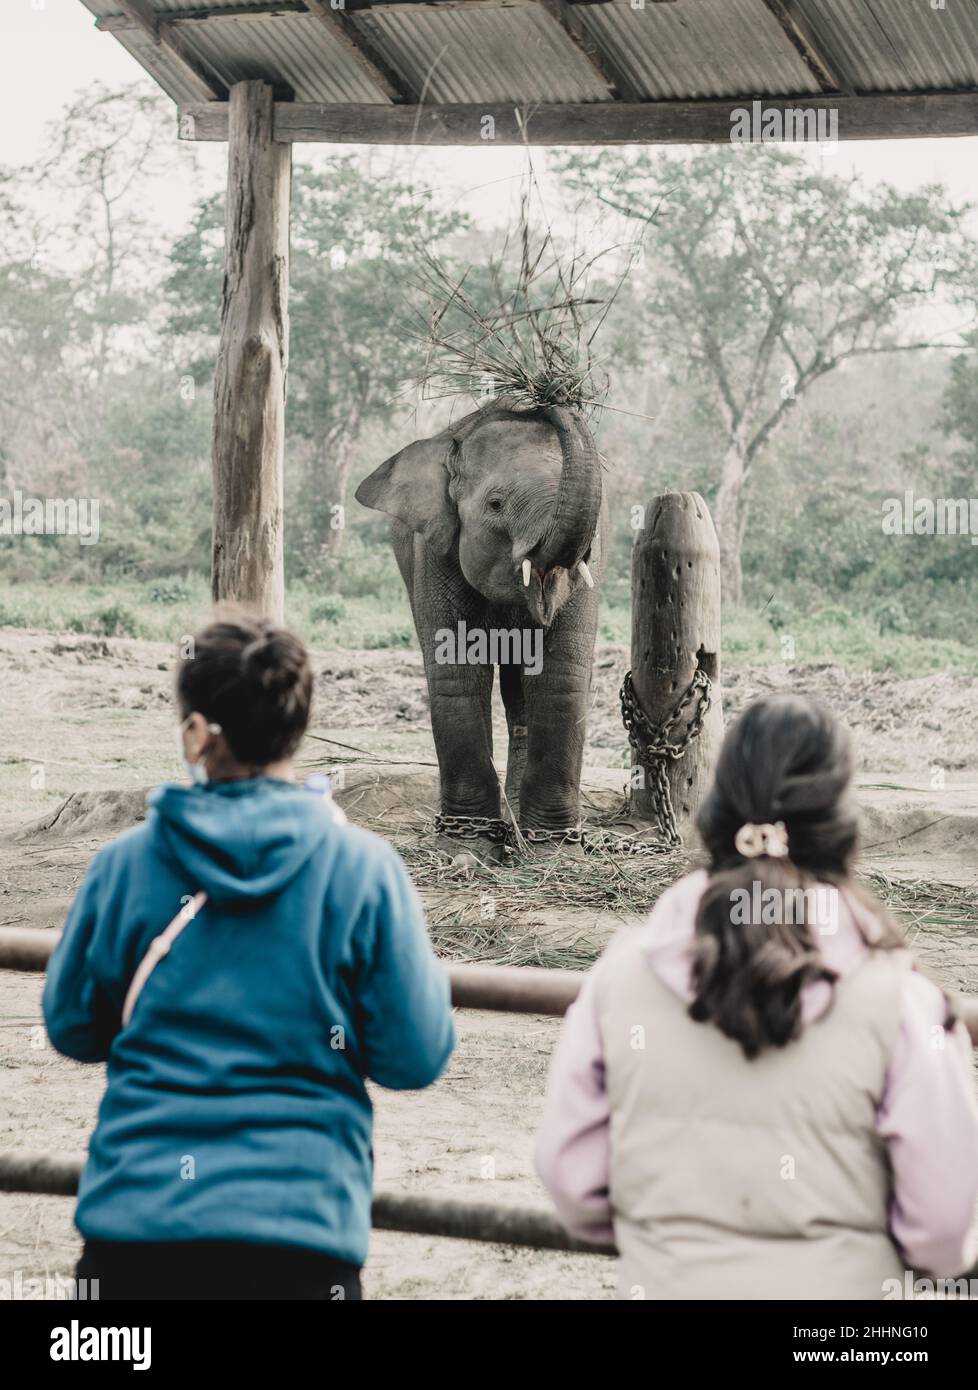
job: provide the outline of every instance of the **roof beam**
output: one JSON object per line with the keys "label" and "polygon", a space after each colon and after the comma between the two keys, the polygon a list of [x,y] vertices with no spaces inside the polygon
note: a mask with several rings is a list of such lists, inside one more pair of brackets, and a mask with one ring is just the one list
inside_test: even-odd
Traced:
{"label": "roof beam", "polygon": [[852,86],[847,77],[837,70],[830,62],[803,20],[794,11],[792,0],[762,0],[766,7],[771,13],[822,89],[827,92],[836,91],[852,96]]}
{"label": "roof beam", "polygon": [[[156,45],[165,51],[170,61],[181,69],[185,77],[202,88],[218,101],[226,101],[229,92],[224,84],[210,72],[190,53],[179,34],[163,15],[157,14],[147,0],[114,0],[128,22],[125,27],[136,28],[148,35]],[[124,27],[112,23],[111,18],[97,21],[98,28],[111,32],[113,28]]]}
{"label": "roof beam", "polygon": [[416,100],[418,94],[411,89],[400,74],[393,69],[366,33],[358,28],[343,9],[333,9],[328,0],[304,0],[307,10],[329,31],[333,38],[357,64],[364,76],[380,90],[390,102],[410,102]]}
{"label": "roof beam", "polygon": [[[731,100],[698,102],[598,102],[574,105],[535,105],[522,110],[513,103],[431,106],[276,103],[275,139],[285,142],[371,143],[397,145],[585,145],[729,143],[733,113],[751,108],[751,97]],[[978,136],[978,91],[954,93],[884,94],[849,97],[814,97],[810,95],[762,100],[763,111],[836,111],[840,140]],[[225,102],[189,104],[180,108],[181,138],[214,141],[227,140],[229,111]]]}
{"label": "roof beam", "polygon": [[[158,21],[156,14],[148,0],[117,0],[124,16],[130,21],[129,27],[140,28],[150,36],[155,42],[159,42]],[[103,21],[98,20],[98,26],[103,28]]]}

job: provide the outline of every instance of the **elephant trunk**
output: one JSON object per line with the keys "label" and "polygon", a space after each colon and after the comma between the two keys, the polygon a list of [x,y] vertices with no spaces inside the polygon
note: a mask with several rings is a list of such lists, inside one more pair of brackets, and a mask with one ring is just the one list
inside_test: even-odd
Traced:
{"label": "elephant trunk", "polygon": [[552,517],[548,528],[531,555],[533,566],[543,574],[559,566],[570,571],[586,556],[598,527],[602,493],[601,467],[592,435],[580,415],[566,407],[553,405],[541,413],[557,431],[562,453],[562,469]]}

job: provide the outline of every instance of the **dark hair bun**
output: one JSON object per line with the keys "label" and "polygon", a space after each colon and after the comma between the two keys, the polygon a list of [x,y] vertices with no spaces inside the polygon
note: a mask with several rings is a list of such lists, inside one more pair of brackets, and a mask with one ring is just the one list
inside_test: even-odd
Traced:
{"label": "dark hair bun", "polygon": [[271,628],[264,635],[256,639],[243,649],[241,655],[242,669],[247,680],[257,684],[270,695],[283,697],[291,694],[301,682],[304,671],[308,664],[305,651],[300,642],[291,633]]}
{"label": "dark hair bun", "polygon": [[305,647],[297,636],[272,622],[241,613],[228,613],[195,637],[193,658],[183,663],[178,674],[178,696],[184,716],[196,710],[220,725],[233,756],[245,766],[260,768],[292,755],[299,743],[310,718],[313,678]]}

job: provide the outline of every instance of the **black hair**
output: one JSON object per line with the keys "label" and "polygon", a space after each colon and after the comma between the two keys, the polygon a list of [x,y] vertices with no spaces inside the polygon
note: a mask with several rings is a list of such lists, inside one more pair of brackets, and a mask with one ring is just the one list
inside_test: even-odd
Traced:
{"label": "black hair", "polygon": [[190,656],[178,668],[176,686],[179,705],[184,718],[197,711],[220,726],[231,755],[244,766],[260,768],[293,755],[309,723],[314,679],[305,647],[296,635],[268,620],[229,610],[194,637]]}
{"label": "black hair", "polygon": [[[739,1043],[748,1059],[770,1046],[783,1046],[801,1034],[802,1023],[801,990],[811,981],[836,979],[817,949],[809,890],[822,883],[848,898],[868,944],[878,950],[903,946],[902,933],[879,903],[852,882],[851,867],[858,840],[858,819],[850,794],[852,764],[848,732],[823,704],[803,697],[783,695],[763,699],[749,706],[726,734],[711,789],[699,813],[697,825],[709,855],[709,881],[697,911],[693,965],[694,998],[689,1014],[698,1021],[710,1021]],[[787,855],[743,856],[734,841],[744,824],[773,825],[782,822],[787,839]],[[773,914],[778,920],[766,921],[753,906],[745,921],[744,903],[756,904],[772,888],[793,910]]]}

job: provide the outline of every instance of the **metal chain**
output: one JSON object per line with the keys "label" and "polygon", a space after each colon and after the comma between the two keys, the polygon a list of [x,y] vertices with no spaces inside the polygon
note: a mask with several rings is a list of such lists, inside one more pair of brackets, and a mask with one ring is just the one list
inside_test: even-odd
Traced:
{"label": "metal chain", "polygon": [[435,818],[434,827],[435,834],[443,834],[450,837],[464,840],[484,838],[497,842],[504,842],[507,837],[507,824],[502,819],[476,816],[458,815],[443,815],[439,813]]}
{"label": "metal chain", "polygon": [[[527,844],[562,843],[582,845],[586,853],[610,853],[629,856],[658,855],[668,851],[672,846],[642,841],[605,830],[586,831],[579,822],[576,826],[563,829],[520,828],[520,835]],[[507,822],[484,817],[444,816],[438,814],[433,825],[436,833],[463,840],[485,838],[502,843],[511,848],[518,842],[515,828]]]}
{"label": "metal chain", "polygon": [[[629,740],[639,763],[650,775],[652,800],[660,830],[669,846],[678,847],[682,842],[670,794],[666,764],[681,758],[701,731],[712,700],[712,682],[704,670],[697,668],[687,689],[671,714],[658,726],[654,725],[640,705],[634,689],[631,670],[626,673],[620,692],[622,718]],[[676,728],[689,706],[698,699],[699,703],[683,735],[674,743],[667,736]]]}
{"label": "metal chain", "polygon": [[543,829],[528,827],[521,827],[520,832],[524,839],[530,844],[547,843],[560,843],[579,844],[583,843],[584,837],[582,826],[578,825],[564,829]]}
{"label": "metal chain", "polygon": [[667,842],[642,840],[633,836],[620,834],[611,830],[587,831],[584,841],[585,852],[592,854],[607,854],[626,857],[653,856],[660,856],[671,853],[675,846]]}
{"label": "metal chain", "polygon": [[[436,833],[459,839],[486,838],[511,845],[517,840],[514,827],[500,819],[460,815],[445,815],[439,814],[435,816],[434,829]],[[579,824],[573,827],[562,829],[521,828],[520,833],[525,841],[536,844],[558,842],[579,843],[583,841],[583,827]]]}
{"label": "metal chain", "polygon": [[[712,700],[712,683],[706,672],[699,667],[673,712],[659,726],[655,726],[642,709],[634,690],[631,671],[626,672],[620,695],[623,722],[639,762],[650,775],[652,799],[659,827],[668,848],[680,847],[682,842],[671,800],[666,767],[668,761],[681,758],[701,731]],[[434,820],[435,833],[462,840],[485,838],[498,843],[512,844],[515,837],[513,828],[503,819],[465,815],[439,815]],[[554,843],[585,844],[592,842],[595,850],[600,847],[589,835],[586,841],[582,826],[578,825],[563,829],[520,828],[522,837],[529,844]],[[668,738],[687,710],[698,698],[698,705],[682,737],[673,743]],[[636,844],[632,849],[623,839],[618,852],[633,853],[656,853],[660,848]]]}

